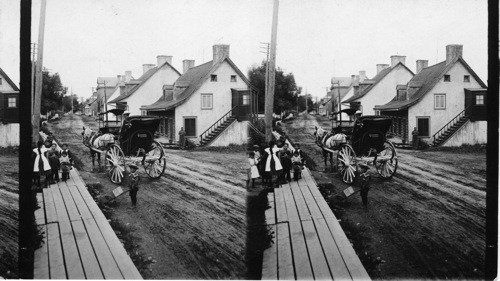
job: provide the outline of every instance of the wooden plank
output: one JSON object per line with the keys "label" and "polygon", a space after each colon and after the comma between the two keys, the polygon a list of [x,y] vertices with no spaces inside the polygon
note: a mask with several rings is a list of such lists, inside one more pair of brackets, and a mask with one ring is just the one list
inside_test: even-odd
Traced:
{"label": "wooden plank", "polygon": [[98,227],[94,219],[88,219],[84,220],[84,224],[98,260],[105,279],[122,279],[123,277],[120,270],[113,257],[107,245],[105,240]]}
{"label": "wooden plank", "polygon": [[142,277],[125,250],[123,246],[116,235],[106,219],[104,218],[97,218],[96,222],[111,252],[122,274],[125,279],[131,279],[135,280],[142,279]]}
{"label": "wooden plank", "polygon": [[49,266],[48,246],[47,233],[47,226],[45,225],[37,226],[43,234],[42,243],[41,247],[34,251],[34,264],[33,279],[50,279]]}
{"label": "wooden plank", "polygon": [[71,171],[70,169],[70,179],[71,179],[78,185],[82,185],[84,188],[86,185],[85,183],[78,172],[79,171],[75,168],[74,167]]}
{"label": "wooden plank", "polygon": [[57,186],[51,188],[52,190],[52,194],[56,211],[57,217],[57,221],[69,221],[69,217],[63,200],[60,192],[60,188]]}
{"label": "wooden plank", "polygon": [[351,244],[342,229],[340,225],[336,219],[325,219],[326,222],[342,256],[353,280],[370,280],[370,278],[355,252]]}
{"label": "wooden plank", "polygon": [[44,205],[45,207],[46,221],[47,225],[49,223],[56,222],[57,220],[57,215],[52,195],[52,189],[46,188],[47,189],[43,189]]}
{"label": "wooden plank", "polygon": [[350,277],[349,271],[345,263],[334,239],[324,219],[320,218],[321,219],[314,219],[314,223],[325,255],[328,263],[329,268],[334,280],[351,280],[351,275]]}
{"label": "wooden plank", "polygon": [[276,225],[271,225],[269,230],[273,232],[271,246],[264,251],[263,256],[262,275],[261,280],[278,280],[278,269],[277,234],[277,229]]}
{"label": "wooden plank", "polygon": [[290,222],[298,222],[300,221],[298,212],[292,192],[290,187],[287,183],[287,185],[283,185],[281,189],[282,189],[285,201],[286,209],[287,214],[289,223]]}
{"label": "wooden plank", "polygon": [[316,183],[312,177],[312,176],[309,170],[307,169],[302,170],[307,172],[304,173],[303,171],[303,178],[305,183],[306,183],[310,190],[312,195],[316,198],[319,197],[323,198],[322,194],[320,192]]}
{"label": "wooden plank", "polygon": [[330,219],[334,219],[336,222],[336,218],[332,211],[330,207],[323,198],[315,198],[318,206],[322,213],[324,218]]}
{"label": "wooden plank", "polygon": [[85,274],[86,279],[105,279],[101,271],[100,267],[86,231],[84,225],[82,221],[73,221],[71,223],[79,251],[81,259]]}
{"label": "wooden plank", "polygon": [[61,235],[62,247],[64,254],[65,263],[68,276],[69,279],[85,279],[85,276],[82,264],[78,250],[75,238],[71,224],[69,221],[60,221],[59,224]]}
{"label": "wooden plank", "polygon": [[270,192],[267,195],[268,202],[269,208],[268,207],[265,211],[265,216],[266,224],[269,225],[276,224],[276,212],[274,200],[274,193]]}
{"label": "wooden plank", "polygon": [[306,244],[304,236],[304,233],[302,229],[301,222],[289,222],[290,232],[290,240],[292,245],[292,249],[294,261],[294,265],[296,274],[296,278],[299,280],[309,280],[314,279],[313,273]]}
{"label": "wooden plank", "polygon": [[67,279],[67,277],[64,262],[64,257],[62,249],[61,240],[58,223],[51,223],[47,225],[48,249],[49,257],[49,261],[50,279]]}
{"label": "wooden plank", "polygon": [[287,213],[283,191],[281,188],[276,188],[275,190],[274,188],[275,198],[276,218],[276,222],[279,223],[288,221],[287,214]]}
{"label": "wooden plank", "polygon": [[65,185],[59,187],[62,197],[66,206],[66,209],[70,220],[72,221],[81,219],[81,217],[75,202],[72,197],[70,193],[69,189],[67,185]]}
{"label": "wooden plank", "polygon": [[291,181],[290,186],[295,202],[298,212],[301,221],[307,220],[311,220],[311,216],[310,212],[298,185],[297,182],[292,182]]}
{"label": "wooden plank", "polygon": [[38,193],[36,197],[37,199],[37,204],[39,207],[40,208],[36,209],[34,213],[35,217],[35,221],[36,225],[41,225],[46,224],[45,215],[45,210],[43,198],[43,194],[42,193]]}
{"label": "wooden plank", "polygon": [[88,207],[78,189],[75,185],[70,185],[69,184],[68,189],[75,203],[79,213],[81,217],[81,219],[86,219],[93,218],[93,217]]}
{"label": "wooden plank", "polygon": [[281,223],[277,225],[277,231],[278,239],[277,237],[278,249],[278,276],[279,280],[288,280],[295,279],[293,262],[291,249],[290,238],[288,223]]}
{"label": "wooden plank", "polygon": [[303,184],[301,186],[299,183],[299,188],[302,194],[309,211],[310,214],[313,219],[316,218],[323,218],[323,215],[319,208],[315,199],[311,193],[310,190],[308,186]]}
{"label": "wooden plank", "polygon": [[94,200],[86,188],[80,185],[77,185],[77,188],[82,197],[91,213],[94,218],[105,218],[104,214],[102,212],[99,208]]}
{"label": "wooden plank", "polygon": [[314,275],[314,279],[319,280],[332,280],[332,276],[331,276],[327,261],[315,227],[313,221],[303,221],[302,223],[304,235],[309,253],[311,263]]}

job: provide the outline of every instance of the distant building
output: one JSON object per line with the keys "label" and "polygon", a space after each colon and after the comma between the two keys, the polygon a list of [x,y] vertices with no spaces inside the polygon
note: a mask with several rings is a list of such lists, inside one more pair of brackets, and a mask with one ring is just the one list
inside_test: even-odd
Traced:
{"label": "distant building", "polygon": [[198,66],[194,66],[194,60],[183,60],[183,73],[174,83],[162,86],[163,94],[155,103],[144,103],[140,110],[150,115],[160,116],[162,120],[160,127],[160,134],[170,142],[178,142],[178,133],[182,126],[186,133],[186,137],[198,144],[202,145],[225,146],[229,144],[242,144],[247,142],[248,134],[248,115],[256,113],[256,95],[249,81],[229,57],[229,45],[213,45],[213,60]]}
{"label": "distant building", "polygon": [[15,146],[19,145],[20,138],[19,115],[19,89],[4,71],[0,67],[0,147]]}
{"label": "distant building", "polygon": [[393,55],[395,56],[391,56],[391,65],[383,64],[377,64],[377,74],[371,79],[360,80],[358,90],[349,98],[345,99],[342,103],[349,104],[350,108],[355,108],[360,110],[363,115],[375,115],[374,106],[389,102],[393,97],[393,91],[398,84],[406,84],[415,74],[405,66],[405,56]]}
{"label": "distant building", "polygon": [[408,83],[399,85],[393,88],[393,97],[391,101],[374,107],[380,114],[396,117],[393,131],[405,140],[409,140],[414,127],[418,129],[420,139],[434,145],[451,146],[459,146],[463,144],[485,144],[487,140],[487,124],[486,119],[487,87],[462,57],[463,45],[446,45],[446,60],[428,67],[428,60],[417,60],[417,73]]}

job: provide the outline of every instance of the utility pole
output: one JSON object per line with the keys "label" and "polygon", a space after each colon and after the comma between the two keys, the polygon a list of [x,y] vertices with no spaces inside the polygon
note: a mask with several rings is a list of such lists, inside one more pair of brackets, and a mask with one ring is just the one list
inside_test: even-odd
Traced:
{"label": "utility pole", "polygon": [[32,68],[30,69],[32,70],[31,77],[31,111],[33,112],[34,107],[34,103],[33,103],[35,95],[35,83],[36,63],[36,58],[37,48],[36,43],[31,43],[32,60],[31,63]]}
{"label": "utility pole", "polygon": [[46,0],[41,0],[41,7],[39,27],[38,42],[38,56],[36,66],[36,81],[34,95],[34,100],[31,102],[34,102],[33,110],[32,125],[32,141],[35,145],[38,139],[39,139],[40,121],[41,97],[42,93],[43,71],[42,73],[43,63],[43,56],[44,34],[45,21],[46,7]]}
{"label": "utility pole", "polygon": [[277,40],[278,11],[279,7],[279,0],[274,0],[273,10],[272,31],[271,37],[270,60],[268,65],[269,79],[269,84],[266,90],[265,111],[266,141],[272,140],[272,121],[274,101],[275,79],[276,48]]}
{"label": "utility pole", "polygon": [[74,111],[73,108],[73,96],[72,87],[71,90],[71,113],[72,115]]}

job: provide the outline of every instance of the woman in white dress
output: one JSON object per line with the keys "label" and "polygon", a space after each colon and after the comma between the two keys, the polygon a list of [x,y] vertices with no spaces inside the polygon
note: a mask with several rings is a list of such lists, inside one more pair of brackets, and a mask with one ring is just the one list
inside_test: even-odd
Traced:
{"label": "woman in white dress", "polygon": [[36,156],[35,158],[33,171],[35,174],[35,183],[39,187],[41,186],[40,181],[40,180],[42,173],[45,177],[45,187],[47,187],[47,183],[48,175],[46,174],[50,173],[51,168],[48,160],[46,156],[46,152],[49,150],[43,145],[45,144],[41,141],[40,140],[37,144],[37,148],[33,149],[33,151]]}
{"label": "woman in white dress", "polygon": [[260,177],[257,165],[259,161],[255,156],[255,152],[251,151],[250,153],[249,151],[249,159],[248,157],[249,166],[247,174],[248,174],[247,185],[247,189],[248,187],[251,179],[252,183],[252,188],[254,188],[255,183],[255,179]]}
{"label": "woman in white dress", "polygon": [[268,175],[270,179],[270,187],[272,187],[272,179],[273,175],[278,175],[277,181],[278,187],[279,185],[279,175],[283,169],[281,163],[277,154],[280,150],[276,145],[274,141],[270,141],[269,146],[269,147],[265,149],[265,151],[268,155],[268,156],[266,160],[265,172],[269,174]]}

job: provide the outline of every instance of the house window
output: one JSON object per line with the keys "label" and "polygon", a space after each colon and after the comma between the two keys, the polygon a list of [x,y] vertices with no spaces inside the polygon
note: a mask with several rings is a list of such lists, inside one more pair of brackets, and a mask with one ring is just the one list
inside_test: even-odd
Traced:
{"label": "house window", "polygon": [[2,78],[0,78],[0,85],[2,85]]}
{"label": "house window", "polygon": [[196,118],[194,117],[184,117],[184,128],[186,133],[186,137],[196,137]]}
{"label": "house window", "polygon": [[444,94],[436,94],[434,95],[435,99],[435,109],[446,109],[446,95]]}
{"label": "house window", "polygon": [[484,95],[476,95],[476,105],[484,105]]}
{"label": "house window", "polygon": [[375,115],[380,116],[380,110],[375,110]]}
{"label": "house window", "polygon": [[417,128],[420,137],[428,137],[430,136],[429,129],[429,123],[430,117],[417,117]]}
{"label": "house window", "polygon": [[237,80],[235,79],[237,79],[236,76],[237,75],[231,75],[230,80],[232,82],[237,82]]}
{"label": "house window", "polygon": [[213,82],[217,82],[217,75],[211,75],[211,81]]}
{"label": "house window", "polygon": [[15,108],[17,107],[16,102],[16,98],[14,97],[9,97],[8,100],[8,107],[11,108]]}
{"label": "house window", "polygon": [[145,110],[141,110],[141,114],[142,116],[146,116],[147,115],[147,111]]}
{"label": "house window", "polygon": [[201,94],[201,109],[212,109],[213,107],[213,95],[211,94]]}
{"label": "house window", "polygon": [[470,82],[470,75],[464,75],[464,82]]}
{"label": "house window", "polygon": [[249,105],[250,103],[250,96],[248,94],[244,94],[243,96],[242,94],[242,105]]}
{"label": "house window", "polygon": [[444,75],[444,81],[446,82],[450,82],[451,80],[451,79],[450,75]]}

